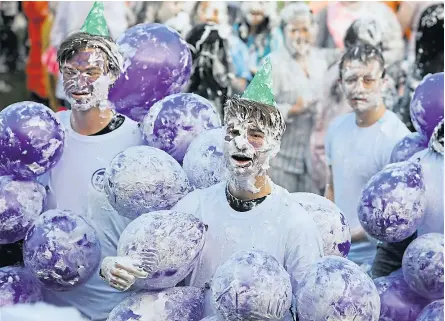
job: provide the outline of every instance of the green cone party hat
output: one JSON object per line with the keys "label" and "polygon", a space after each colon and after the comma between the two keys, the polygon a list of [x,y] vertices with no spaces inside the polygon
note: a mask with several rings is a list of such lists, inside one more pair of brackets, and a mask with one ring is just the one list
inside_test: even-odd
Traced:
{"label": "green cone party hat", "polygon": [[272,68],[269,56],[256,74],[243,94],[242,97],[248,99],[258,102],[274,106],[275,104],[273,91],[272,86]]}
{"label": "green cone party hat", "polygon": [[88,33],[92,35],[104,36],[109,37],[109,32],[106,21],[104,15],[104,7],[103,2],[95,1],[92,8],[87,16],[83,25],[80,31]]}

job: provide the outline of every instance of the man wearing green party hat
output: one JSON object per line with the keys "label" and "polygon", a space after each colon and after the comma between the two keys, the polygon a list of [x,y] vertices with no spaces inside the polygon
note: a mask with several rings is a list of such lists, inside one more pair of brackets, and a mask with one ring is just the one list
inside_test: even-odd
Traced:
{"label": "man wearing green party hat", "polygon": [[[271,89],[271,61],[267,60],[256,75],[242,97],[233,97],[226,103],[225,120],[226,131],[224,151],[226,160],[226,165],[231,177],[228,180],[204,189],[193,191],[177,203],[173,210],[194,215],[209,227],[199,262],[192,272],[189,285],[206,289],[205,316],[212,314],[211,293],[211,281],[216,269],[237,252],[245,250],[262,250],[274,256],[283,266],[291,277],[292,289],[295,294],[306,270],[323,255],[321,238],[313,220],[285,189],[274,184],[267,175],[269,160],[279,151],[280,141],[285,129],[285,122],[279,110],[274,107],[274,96]],[[233,318],[246,320],[255,319],[282,320],[289,312],[289,307],[281,302],[274,289],[270,289],[270,293],[251,294],[261,297],[266,304],[252,307],[251,311],[242,310],[234,312]],[[135,278],[140,277],[132,272],[132,269],[110,268],[110,263],[117,258],[109,257],[102,262],[103,273],[118,276],[114,281],[110,285],[122,290],[130,288]],[[243,288],[231,288],[233,295],[243,300]],[[133,279],[119,276],[133,274]]]}
{"label": "man wearing green party hat", "polygon": [[[48,182],[50,206],[74,211],[79,214],[88,216],[99,237],[103,256],[116,254],[116,248],[120,235],[129,221],[112,210],[106,199],[103,184],[105,169],[117,154],[132,146],[142,145],[142,137],[137,123],[130,119],[113,111],[108,100],[108,90],[120,75],[123,59],[116,45],[110,37],[104,15],[103,2],[95,2],[80,31],[71,35],[62,43],[58,52],[59,67],[62,73],[64,89],[72,110],[56,113],[66,130],[65,148],[62,158],[50,172]],[[92,277],[84,284],[73,287],[68,287],[62,293],[44,289],[44,300],[56,306],[73,306],[85,315],[90,320],[106,320],[112,309],[125,298],[128,294],[113,289],[103,282],[98,272],[94,271]],[[83,273],[80,266],[79,275]],[[78,251],[83,252],[80,245]],[[87,262],[94,266],[94,262]]]}

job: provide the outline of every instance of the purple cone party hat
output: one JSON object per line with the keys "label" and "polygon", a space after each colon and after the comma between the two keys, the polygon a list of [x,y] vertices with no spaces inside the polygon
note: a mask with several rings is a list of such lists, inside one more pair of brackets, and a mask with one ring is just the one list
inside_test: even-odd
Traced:
{"label": "purple cone party hat", "polygon": [[243,94],[242,97],[243,98],[270,105],[274,106],[275,104],[273,91],[272,86],[272,67],[269,56],[260,69],[255,75]]}
{"label": "purple cone party hat", "polygon": [[109,32],[106,20],[104,16],[104,7],[103,2],[99,1],[95,1],[92,8],[89,13],[85,20],[83,25],[80,31],[85,32],[92,35],[96,35],[100,36],[109,37]]}

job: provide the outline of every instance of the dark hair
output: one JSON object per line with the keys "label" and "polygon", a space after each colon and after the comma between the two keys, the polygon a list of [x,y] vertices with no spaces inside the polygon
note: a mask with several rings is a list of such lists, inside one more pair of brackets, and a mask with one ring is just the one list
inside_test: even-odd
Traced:
{"label": "dark hair", "polygon": [[380,65],[383,71],[382,78],[385,76],[385,67],[384,69],[385,63],[381,51],[377,48],[368,44],[361,43],[348,49],[343,55],[340,62],[339,69],[339,78],[342,79],[343,73],[343,67],[345,62],[352,61],[359,61],[365,64],[373,60],[377,61]]}
{"label": "dark hair", "polygon": [[117,78],[122,71],[122,56],[118,50],[117,46],[111,38],[102,36],[94,35],[84,32],[79,32],[71,35],[63,41],[57,53],[57,59],[59,66],[72,58],[77,53],[81,50],[88,48],[98,48],[104,52],[107,56],[107,66],[109,71]]}
{"label": "dark hair", "polygon": [[[377,47],[381,52],[383,47],[382,40],[382,31],[376,20],[367,18],[361,18],[354,20],[347,30],[344,39],[344,44],[345,48],[350,48],[359,44],[368,44]],[[371,39],[375,42],[370,44],[367,40],[360,38],[360,28],[364,28],[365,28],[370,40]]]}
{"label": "dark hair", "polygon": [[229,118],[238,116],[244,119],[252,119],[260,125],[266,128],[274,129],[273,133],[275,138],[280,139],[285,131],[286,127],[285,121],[280,111],[274,106],[254,101],[249,99],[241,98],[237,96],[233,96],[231,99],[227,100],[225,108],[225,122],[226,124]]}

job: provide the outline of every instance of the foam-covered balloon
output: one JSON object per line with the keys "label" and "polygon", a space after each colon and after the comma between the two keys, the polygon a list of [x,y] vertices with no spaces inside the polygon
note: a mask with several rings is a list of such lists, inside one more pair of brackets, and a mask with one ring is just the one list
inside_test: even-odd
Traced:
{"label": "foam-covered balloon", "polygon": [[[26,268],[17,266],[0,267],[0,308],[3,307],[23,303],[34,303],[42,300],[41,286],[35,281]],[[0,316],[1,318],[1,311]]]}
{"label": "foam-covered balloon", "polygon": [[188,193],[190,189],[187,176],[182,168],[173,158],[163,151],[149,146],[136,146],[129,148],[115,156],[106,170],[104,180],[104,188],[110,203],[117,212],[121,215],[128,218],[133,219],[145,213],[161,210],[166,210],[172,207]]}
{"label": "foam-covered balloon", "polygon": [[168,153],[182,165],[184,156],[192,140],[205,130],[221,127],[221,120],[219,115],[216,110],[208,100],[198,95],[190,93],[180,93],[174,95],[168,96],[154,104],[142,122],[142,131],[145,142],[150,146],[158,148]]}
{"label": "foam-covered balloon", "polygon": [[204,311],[204,293],[202,289],[187,286],[171,288],[158,292],[141,291],[128,297],[113,309],[106,321],[130,321],[134,320],[143,321],[177,321],[181,320],[188,321],[198,321],[202,319]]}
{"label": "foam-covered balloon", "polygon": [[376,288],[370,277],[356,264],[342,257],[334,256],[325,256],[318,262],[311,267],[300,285],[297,297],[298,316],[300,321],[323,321],[327,320],[336,321],[352,320],[359,321],[378,321],[380,312],[380,299]]}
{"label": "foam-covered balloon", "polygon": [[191,143],[183,159],[183,168],[187,175],[190,183],[193,188],[201,189],[209,187],[227,179],[228,175],[225,162],[223,149],[224,145],[225,130],[222,127],[201,132]]}
{"label": "foam-covered balloon", "polygon": [[428,146],[428,140],[422,135],[416,132],[409,134],[399,141],[395,146],[393,150],[390,158],[390,162],[393,163],[406,161],[416,153],[427,148]]}
{"label": "foam-covered balloon", "polygon": [[411,290],[401,274],[397,275],[392,275],[385,277],[381,277],[374,280],[376,286],[379,292],[381,305],[379,321],[393,321],[398,320],[411,321],[415,321],[417,317],[424,307],[428,304],[428,300],[423,298]]}
{"label": "foam-covered balloon", "polygon": [[212,291],[212,303],[222,320],[281,320],[288,312],[291,305],[292,295],[292,290],[290,277],[282,265],[271,255],[262,251],[242,251],[233,255],[223,264],[219,266],[212,279],[211,289]]}
{"label": "foam-covered balloon", "polygon": [[351,244],[351,237],[349,224],[340,209],[331,201],[319,195],[310,193],[292,193],[294,198],[313,218],[320,232],[323,242],[324,255],[333,255],[347,257]]}
{"label": "foam-covered balloon", "polygon": [[444,300],[436,300],[438,301],[434,301],[426,306],[422,311],[416,320],[417,321],[444,321]]}
{"label": "foam-covered balloon", "polygon": [[46,197],[46,190],[42,185],[34,181],[18,181],[9,176],[0,176],[0,244],[7,244],[16,242],[23,239],[28,229],[34,221],[42,213]]}
{"label": "foam-covered balloon", "polygon": [[153,23],[137,24],[128,30],[116,41],[123,55],[124,61],[124,73],[115,83],[109,94],[110,101],[114,103],[117,111],[137,121],[141,121],[153,104],[171,94],[179,93],[188,81],[190,77],[192,60],[191,53],[184,39],[174,30],[162,24]]}
{"label": "foam-covered balloon", "polygon": [[36,177],[45,173],[56,165],[62,154],[64,146],[65,131],[54,112],[44,105],[33,102],[26,101],[10,105],[0,112],[0,172],[5,175],[12,175],[18,178],[27,179]]}
{"label": "foam-covered balloon", "polygon": [[403,273],[406,281],[412,290],[426,298],[431,299],[442,299],[444,296],[444,235],[437,233],[430,233],[417,237],[407,248],[403,256],[402,265]]}
{"label": "foam-covered balloon", "polygon": [[67,291],[86,282],[94,273],[98,273],[97,269],[101,259],[101,248],[100,241],[96,232],[92,226],[81,216],[69,210],[63,210],[57,209],[44,212],[34,223],[30,228],[26,234],[23,247],[24,264],[43,287],[57,291]]}
{"label": "foam-covered balloon", "polygon": [[427,140],[429,140],[436,126],[444,117],[444,72],[426,75],[420,84],[416,87],[410,106],[410,114],[413,125],[416,131],[424,135]]}
{"label": "foam-covered balloon", "polygon": [[200,320],[202,321],[221,321],[219,317],[215,315],[212,315],[208,316],[203,319]]}
{"label": "foam-covered balloon", "polygon": [[156,255],[157,261],[150,276],[145,279],[138,279],[135,284],[137,288],[151,290],[173,287],[183,280],[191,271],[204,245],[204,238],[206,231],[206,227],[202,222],[192,215],[168,210],[170,211],[160,211],[144,214],[132,221],[122,233],[119,240],[117,252],[119,256],[129,256],[149,250]]}
{"label": "foam-covered balloon", "polygon": [[366,185],[362,193],[358,211],[360,223],[368,234],[374,238],[381,241],[390,242],[398,242],[403,240],[414,234],[423,221],[425,213],[426,204],[425,189],[420,163],[407,161],[388,165],[381,171],[373,176]]}

